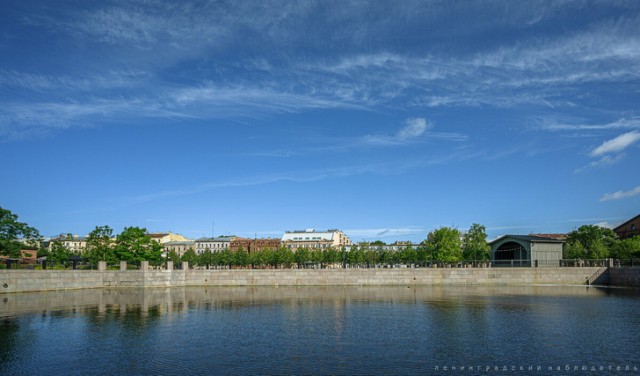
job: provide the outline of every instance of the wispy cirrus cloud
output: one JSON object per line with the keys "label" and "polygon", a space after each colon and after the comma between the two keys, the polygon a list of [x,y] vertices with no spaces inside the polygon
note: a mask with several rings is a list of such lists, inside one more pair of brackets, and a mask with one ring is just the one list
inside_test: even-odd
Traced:
{"label": "wispy cirrus cloud", "polygon": [[560,122],[555,119],[548,119],[541,121],[536,124],[536,128],[539,129],[553,131],[598,131],[603,130],[626,129],[640,129],[640,119],[636,118],[622,118],[611,122],[598,124],[570,123]]}
{"label": "wispy cirrus cloud", "polygon": [[[27,16],[66,38],[72,37],[79,46],[104,48],[99,55],[106,61],[83,64],[84,71],[78,74],[31,73],[14,68],[0,71],[0,86],[7,85],[37,92],[47,91],[52,94],[47,103],[62,108],[71,101],[95,108],[98,102],[139,100],[141,110],[126,118],[155,117],[159,114],[205,118],[247,116],[251,117],[318,109],[355,108],[363,110],[379,109],[474,107],[519,108],[532,107],[565,109],[590,106],[577,98],[584,84],[605,84],[615,89],[619,83],[634,82],[640,78],[640,19],[636,14],[590,23],[553,36],[533,34],[525,39],[464,50],[462,54],[452,54],[443,49],[408,50],[397,47],[393,31],[399,24],[398,14],[405,24],[423,25],[425,18],[437,22],[441,16],[450,12],[496,14],[502,17],[488,17],[509,30],[536,24],[555,15],[554,9],[572,10],[576,4],[539,4],[535,6],[510,6],[506,15],[502,6],[473,3],[462,5],[424,4],[420,2],[403,2],[388,9],[367,3],[328,7],[319,2],[282,2],[275,6],[258,2],[177,3],[173,2],[117,1],[64,13],[59,18]],[[13,102],[0,115],[13,133],[20,133],[30,121],[57,128],[47,111],[38,110],[44,103],[36,101]],[[82,115],[84,124],[120,117],[122,105],[111,105],[96,111],[97,116]],[[467,32],[491,30],[494,26],[475,18]],[[110,74],[108,66],[116,66],[124,71],[145,72],[141,77]],[[370,142],[391,143],[402,141],[402,136],[374,136]],[[324,22],[316,33],[304,32],[320,12]],[[386,22],[372,23],[360,12],[368,8]],[[183,77],[185,66],[196,65],[187,80],[178,83],[175,77]],[[362,48],[372,35],[382,38],[374,48]],[[294,53],[296,46],[314,46],[307,55]],[[336,43],[337,34],[351,36]],[[634,127],[632,121],[618,126]],[[69,119],[67,127],[78,126]],[[244,56],[236,51],[249,51]],[[573,97],[570,104],[565,95]]]}
{"label": "wispy cirrus cloud", "polygon": [[407,226],[409,227],[391,228],[378,228],[346,229],[344,230],[345,234],[355,241],[359,239],[365,239],[372,240],[370,239],[392,238],[396,239],[400,237],[411,237],[417,235],[426,236],[426,231],[423,227],[417,226]]}
{"label": "wispy cirrus cloud", "polygon": [[635,196],[640,194],[640,186],[639,186],[627,191],[619,191],[612,193],[608,193],[602,196],[603,197],[599,200],[602,201],[610,201],[619,200]]}
{"label": "wispy cirrus cloud", "polygon": [[280,173],[258,176],[252,176],[244,178],[222,180],[205,183],[193,186],[183,187],[161,191],[125,198],[117,201],[121,201],[127,205],[149,202],[161,199],[191,195],[216,189],[224,188],[245,187],[265,185],[281,182],[306,183],[321,181],[329,179],[337,179],[366,174],[372,174],[383,175],[392,174],[407,167],[390,163],[376,163],[367,165],[356,165],[322,169],[313,169],[298,171]]}

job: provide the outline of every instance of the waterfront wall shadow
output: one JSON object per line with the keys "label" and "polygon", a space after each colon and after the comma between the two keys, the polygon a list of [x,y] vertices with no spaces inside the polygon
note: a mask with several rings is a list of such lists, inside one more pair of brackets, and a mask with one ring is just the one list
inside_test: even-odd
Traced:
{"label": "waterfront wall shadow", "polygon": [[610,267],[609,270],[609,284],[613,286],[640,287],[640,267]]}
{"label": "waterfront wall shadow", "polygon": [[[600,278],[592,278],[603,270],[597,267],[565,267],[561,268],[455,268],[439,269],[435,268],[399,269],[332,269],[208,270],[195,269],[179,270],[121,270],[117,271],[105,270],[46,270],[42,271],[30,270],[0,270],[0,293],[43,291],[120,287],[175,287],[198,286],[407,286],[430,285],[436,286],[455,285],[476,285],[493,286],[516,285],[541,285],[550,284],[573,285],[598,284]],[[630,286],[640,287],[640,268],[609,268],[607,275],[611,285]]]}

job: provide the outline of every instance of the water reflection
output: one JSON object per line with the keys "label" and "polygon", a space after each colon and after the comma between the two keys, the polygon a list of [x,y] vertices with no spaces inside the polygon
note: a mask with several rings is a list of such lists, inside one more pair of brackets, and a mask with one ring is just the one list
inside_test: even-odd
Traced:
{"label": "water reflection", "polygon": [[505,310],[524,311],[539,308],[550,309],[539,297],[601,297],[607,295],[638,298],[638,291],[630,289],[609,289],[594,287],[570,286],[477,287],[476,287],[424,287],[274,287],[184,288],[147,288],[133,289],[125,288],[4,294],[0,303],[0,319],[27,313],[57,311],[68,315],[89,310],[97,310],[98,316],[113,315],[155,316],[183,311],[187,309],[238,309],[260,305],[273,304],[294,306],[311,302],[315,304],[345,305],[357,302],[363,304],[427,304],[445,311],[456,311],[462,308],[491,305]]}
{"label": "water reflection", "polygon": [[502,365],[505,361],[518,365],[564,365],[568,362],[591,362],[595,364],[631,364],[640,367],[637,352],[640,342],[635,333],[640,324],[638,290],[616,290],[587,287],[536,286],[518,287],[426,287],[269,287],[138,289],[109,289],[13,294],[3,295],[0,305],[0,374],[275,374],[402,374],[429,373],[438,365]]}

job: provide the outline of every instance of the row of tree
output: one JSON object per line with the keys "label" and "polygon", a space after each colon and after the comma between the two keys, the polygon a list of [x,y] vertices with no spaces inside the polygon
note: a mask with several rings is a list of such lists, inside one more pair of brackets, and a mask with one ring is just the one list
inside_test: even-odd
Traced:
{"label": "row of tree", "polygon": [[[181,256],[174,251],[169,252],[166,261],[162,258],[161,244],[151,241],[144,228],[128,227],[114,238],[112,229],[107,226],[98,226],[88,235],[86,248],[82,256],[94,264],[103,260],[111,264],[121,260],[135,263],[146,260],[156,265],[169,260],[177,264],[187,261],[191,265],[206,267],[261,267],[286,268],[296,265],[301,268],[313,266],[324,267],[328,265],[358,266],[367,267],[401,264],[427,265],[436,262],[455,263],[463,260],[470,261],[485,261],[489,259],[489,249],[486,243],[486,235],[484,226],[475,224],[464,236],[456,229],[444,227],[430,233],[428,239],[416,248],[410,245],[397,251],[389,250],[378,247],[379,243],[375,242],[368,246],[352,247],[349,251],[333,249],[323,250],[302,248],[295,251],[285,247],[264,250],[249,254],[245,249],[225,250],[216,253],[208,249],[198,255],[193,249],[189,249]],[[74,254],[58,239],[52,243],[50,249],[41,250],[40,256],[47,256],[59,263],[66,261]]]}
{"label": "row of tree", "polygon": [[[250,254],[241,249],[212,252],[208,250],[198,256],[192,248],[180,257],[173,251],[166,258],[175,262],[188,261],[191,265],[208,266],[221,266],[288,267],[295,264],[299,266],[339,264],[346,265],[369,265],[416,264],[421,265],[436,262],[451,263],[485,261],[491,259],[485,225],[473,224],[467,232],[462,233],[456,228],[442,227],[430,232],[425,241],[415,248],[410,246],[397,251],[390,251],[378,246],[383,242],[374,242],[362,247],[354,247],[349,251],[330,249],[325,251],[305,249],[299,249],[295,252],[287,248],[270,249]],[[87,237],[86,248],[82,256],[95,265],[99,261],[114,263],[121,260],[133,263],[148,261],[156,265],[166,261],[162,256],[162,245],[150,239],[145,228],[127,227],[114,238],[113,231],[109,226],[97,226]],[[564,248],[563,259],[600,259],[609,258],[628,259],[640,257],[640,236],[620,240],[612,230],[594,225],[585,225],[569,233]],[[34,244],[41,238],[38,230],[18,221],[18,216],[0,207],[0,254],[20,258],[20,250],[26,245],[18,239],[26,239]],[[60,263],[68,260],[72,253],[61,241],[54,241],[49,248],[39,250],[39,256],[47,256]]]}
{"label": "row of tree", "polygon": [[[98,226],[87,236],[86,243],[86,247],[82,255],[83,258],[95,265],[99,261],[105,261],[110,264],[120,261],[125,261],[136,264],[142,261],[149,261],[153,263],[158,263],[162,262],[162,244],[152,240],[148,234],[146,228],[134,227],[127,227],[113,239],[113,230],[108,226]],[[61,240],[56,240],[51,245],[50,249],[41,249],[38,256],[45,256],[50,257],[57,262],[62,262],[66,261],[74,254],[65,246]]]}
{"label": "row of tree", "polygon": [[170,251],[167,258],[175,263],[186,261],[191,265],[195,265],[203,267],[262,267],[287,268],[295,265],[300,268],[311,267],[324,267],[328,265],[333,265],[369,267],[376,267],[401,264],[408,265],[425,265],[435,263],[454,263],[463,261],[472,262],[476,261],[480,262],[489,260],[490,255],[486,240],[486,230],[484,226],[475,223],[466,234],[461,234],[459,230],[453,228],[443,227],[431,232],[425,241],[415,248],[410,245],[397,250],[389,250],[379,246],[385,244],[381,242],[374,242],[367,245],[351,247],[350,251],[334,249],[323,250],[302,248],[295,251],[285,247],[280,247],[276,249],[267,249],[257,252],[249,253],[243,249],[232,250],[228,249],[218,252],[205,251],[198,255],[191,249],[184,253],[181,258],[175,251]]}

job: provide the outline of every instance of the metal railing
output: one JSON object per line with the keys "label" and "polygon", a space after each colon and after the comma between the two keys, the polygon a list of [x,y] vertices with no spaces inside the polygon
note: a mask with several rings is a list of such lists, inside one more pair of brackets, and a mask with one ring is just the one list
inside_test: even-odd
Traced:
{"label": "metal railing", "polygon": [[514,259],[510,260],[493,260],[491,264],[493,268],[494,267],[531,267],[532,263],[531,264],[531,260],[525,259]]}
{"label": "metal railing", "polygon": [[[368,262],[350,263],[344,262],[322,263],[307,263],[301,266],[293,262],[290,268],[334,268],[357,269],[384,269],[407,268],[415,269],[430,268],[477,268],[500,267],[565,267],[569,268],[580,267],[640,267],[640,259],[577,259],[543,260],[516,259],[510,260],[443,262],[438,260],[399,262]],[[73,262],[54,262],[48,261],[45,269],[42,262],[20,262],[12,259],[9,266],[4,259],[0,264],[0,269],[41,270],[56,270],[73,269]],[[97,270],[97,265],[84,261],[76,263],[76,270]],[[237,265],[227,266],[216,266],[210,265],[210,269],[251,269],[251,265],[241,266]],[[120,267],[119,263],[108,263],[107,269],[117,271]],[[127,270],[133,270],[139,269],[139,263],[127,263]],[[165,267],[164,263],[149,263],[155,268],[161,269]],[[181,263],[175,263],[173,269],[181,269]],[[191,268],[206,268],[202,266],[189,264]],[[259,268],[272,268],[269,266],[263,266]],[[279,268],[288,269],[280,264]]]}

